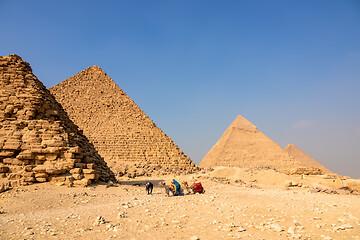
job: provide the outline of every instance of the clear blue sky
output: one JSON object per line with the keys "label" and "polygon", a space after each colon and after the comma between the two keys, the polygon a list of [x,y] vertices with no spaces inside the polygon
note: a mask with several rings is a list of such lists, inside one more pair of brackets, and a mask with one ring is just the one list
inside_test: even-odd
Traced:
{"label": "clear blue sky", "polygon": [[335,172],[360,179],[360,0],[278,1],[206,1],[138,0],[118,1],[58,1],[0,0],[0,55],[17,54],[30,63],[36,76],[49,88],[89,66],[99,65],[145,112],[166,133],[198,164],[234,119],[240,114],[256,125],[261,131],[283,147],[291,142]]}

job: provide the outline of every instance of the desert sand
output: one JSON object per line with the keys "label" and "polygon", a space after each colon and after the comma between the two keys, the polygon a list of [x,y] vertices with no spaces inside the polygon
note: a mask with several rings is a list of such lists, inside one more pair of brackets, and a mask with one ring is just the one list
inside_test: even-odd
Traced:
{"label": "desert sand", "polygon": [[[201,181],[206,191],[204,194],[185,194],[185,196],[167,196],[163,188],[157,184],[162,181],[169,183],[174,176],[129,179],[120,179],[119,184],[109,187],[105,184],[91,185],[85,188],[60,186],[49,183],[21,186],[0,194],[0,239],[7,239],[360,239],[360,195],[351,195],[345,191],[338,194],[328,194],[324,192],[314,192],[314,188],[331,189],[331,181],[326,183],[324,176],[314,176],[303,179],[298,176],[289,176],[272,170],[218,167],[213,171],[175,177],[179,181]],[[149,180],[153,182],[155,186],[152,196],[146,194],[144,185]],[[296,182],[300,187],[285,187]]]}

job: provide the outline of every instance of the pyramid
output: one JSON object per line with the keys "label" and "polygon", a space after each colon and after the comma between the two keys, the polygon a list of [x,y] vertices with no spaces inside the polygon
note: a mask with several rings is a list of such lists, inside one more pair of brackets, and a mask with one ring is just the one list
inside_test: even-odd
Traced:
{"label": "pyramid", "polygon": [[298,161],[291,157],[276,143],[274,142],[261,132],[251,123],[243,117],[239,115],[232,123],[217,142],[202,160],[199,166],[202,167],[227,166],[246,167],[269,167],[274,168],[280,171],[289,171],[303,166]]}
{"label": "pyramid", "polygon": [[92,143],[114,172],[119,173],[124,166],[136,166],[142,169],[140,176],[144,174],[144,169],[147,169],[146,174],[151,176],[150,172],[159,167],[168,171],[185,171],[190,172],[195,168],[195,164],[183,152],[161,129],[156,126],[153,122],[115,82],[98,66],[94,66],[86,69],[56,85],[48,89],[62,105],[67,112],[70,118],[81,128]]}
{"label": "pyramid", "polygon": [[319,168],[325,172],[323,173],[329,174],[333,174],[333,172],[332,172],[324,166],[314,159],[300,149],[298,148],[294,145],[293,144],[289,144],[284,150],[291,156],[293,157],[300,162],[307,168]]}
{"label": "pyramid", "polygon": [[98,179],[105,181],[114,179],[114,175],[86,137],[80,132],[78,128],[69,118],[61,106],[33,73],[29,64],[16,55],[0,56],[0,180],[15,185],[51,181],[67,181],[75,184],[86,185]]}

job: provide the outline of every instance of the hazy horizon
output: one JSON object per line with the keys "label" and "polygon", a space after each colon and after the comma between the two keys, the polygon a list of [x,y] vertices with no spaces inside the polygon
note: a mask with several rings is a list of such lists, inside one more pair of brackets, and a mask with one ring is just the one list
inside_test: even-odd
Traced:
{"label": "hazy horizon", "polygon": [[105,1],[20,1],[0,0],[0,24],[2,31],[0,42],[0,55],[17,54],[30,64],[35,75],[49,88],[90,66],[99,65],[135,102],[197,165],[238,115],[245,117],[267,136],[284,148],[289,144],[293,144],[335,173],[360,179],[360,1],[201,1]]}

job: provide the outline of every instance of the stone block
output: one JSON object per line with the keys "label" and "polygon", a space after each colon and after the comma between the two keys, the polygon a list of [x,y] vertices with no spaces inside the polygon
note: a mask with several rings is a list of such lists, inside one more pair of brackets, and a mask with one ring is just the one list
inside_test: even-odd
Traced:
{"label": "stone block", "polygon": [[27,150],[25,151],[20,152],[16,158],[20,160],[31,160],[35,158],[34,154],[31,152]]}
{"label": "stone block", "polygon": [[35,182],[36,181],[35,177],[24,177],[23,180],[25,182]]}
{"label": "stone block", "polygon": [[81,174],[82,173],[82,169],[80,168],[74,168],[69,171],[71,175],[72,174]]}
{"label": "stone block", "polygon": [[48,166],[44,165],[37,165],[34,169],[33,167],[33,171],[36,173],[45,173]]}
{"label": "stone block", "polygon": [[66,152],[65,154],[64,152],[64,157],[67,159],[74,159],[75,158],[75,154],[71,152]]}
{"label": "stone block", "polygon": [[81,180],[83,177],[83,175],[81,174],[72,174],[72,177],[76,180]]}
{"label": "stone block", "polygon": [[84,174],[94,174],[95,172],[95,170],[93,169],[84,169],[82,170]]}
{"label": "stone block", "polygon": [[73,147],[69,149],[69,152],[79,154],[81,153],[81,150],[79,146],[75,146],[77,147]]}
{"label": "stone block", "polygon": [[94,169],[94,165],[95,166],[92,162],[91,164],[86,164],[86,168],[89,169]]}
{"label": "stone block", "polygon": [[75,168],[84,168],[82,169],[86,168],[87,165],[84,163],[75,163]]}
{"label": "stone block", "polygon": [[44,172],[46,173],[37,173],[35,174],[35,178],[48,178],[49,174],[48,176],[48,173]]}
{"label": "stone block", "polygon": [[7,173],[9,171],[9,167],[5,166],[0,166],[0,173]]}
{"label": "stone block", "polygon": [[89,179],[84,178],[80,180],[77,180],[73,181],[73,184],[76,186],[85,187],[91,184],[91,180]]}
{"label": "stone block", "polygon": [[33,172],[23,172],[22,175],[24,177],[34,177],[35,173]]}
{"label": "stone block", "polygon": [[46,182],[49,180],[47,178],[35,177],[35,180],[38,182]]}
{"label": "stone block", "polygon": [[66,178],[65,176],[52,176],[48,178],[50,179],[49,180],[52,182],[65,182]]}
{"label": "stone block", "polygon": [[59,167],[69,170],[73,168],[74,168],[74,162],[72,161],[68,161],[60,163],[59,162]]}
{"label": "stone block", "polygon": [[41,144],[44,146],[51,147],[64,147],[66,146],[66,142],[62,140],[52,139],[50,140],[43,140]]}
{"label": "stone block", "polygon": [[46,173],[53,175],[57,175],[61,174],[66,173],[66,170],[64,169],[55,168],[51,167],[47,167],[49,168],[46,168]]}
{"label": "stone block", "polygon": [[46,161],[55,161],[57,159],[58,155],[56,154],[47,154],[45,155]]}
{"label": "stone block", "polygon": [[97,174],[93,173],[91,174],[84,174],[84,176],[86,179],[90,179],[93,180],[97,179]]}
{"label": "stone block", "polygon": [[0,150],[0,157],[10,157],[14,155],[15,151],[13,150]]}
{"label": "stone block", "polygon": [[29,165],[25,166],[24,167],[24,171],[31,172],[35,166]]}
{"label": "stone block", "polygon": [[9,140],[5,142],[3,148],[5,150],[20,150],[21,148],[22,142],[18,140],[9,141]]}
{"label": "stone block", "polygon": [[62,148],[59,147],[47,147],[43,149],[42,148],[41,153],[46,154],[56,154],[56,155],[60,153],[60,149]]}

